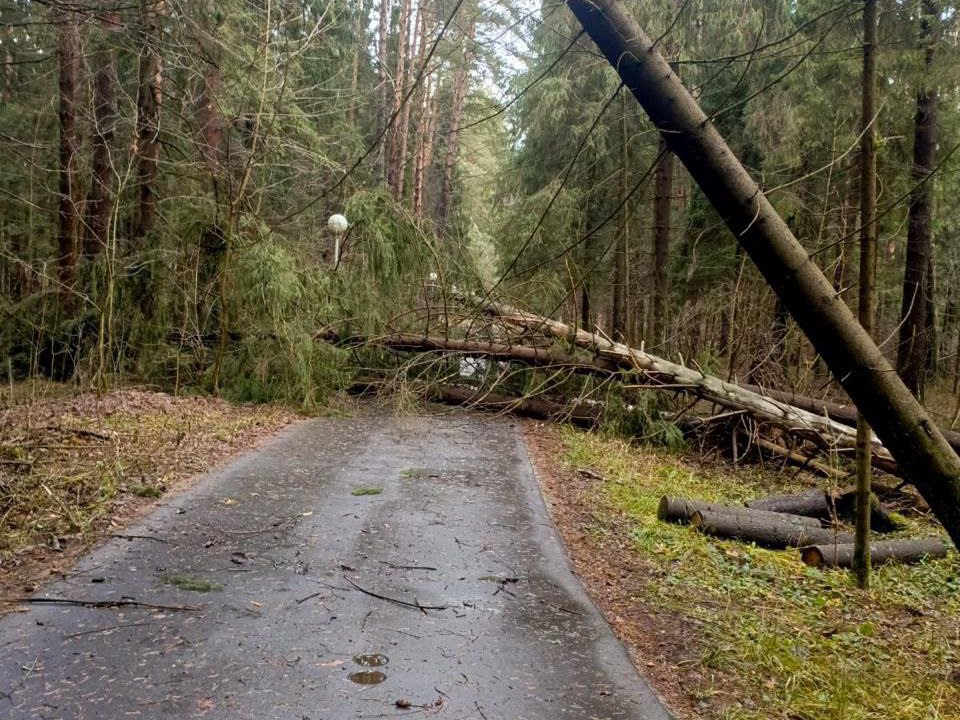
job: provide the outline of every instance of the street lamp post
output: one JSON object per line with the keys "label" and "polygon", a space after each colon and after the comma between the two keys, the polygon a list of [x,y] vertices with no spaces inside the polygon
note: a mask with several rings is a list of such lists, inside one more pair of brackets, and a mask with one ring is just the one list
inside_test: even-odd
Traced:
{"label": "street lamp post", "polygon": [[328,220],[328,228],[334,235],[335,242],[334,249],[333,265],[335,269],[339,266],[341,249],[341,237],[349,228],[349,224],[345,216],[341,214],[332,214]]}

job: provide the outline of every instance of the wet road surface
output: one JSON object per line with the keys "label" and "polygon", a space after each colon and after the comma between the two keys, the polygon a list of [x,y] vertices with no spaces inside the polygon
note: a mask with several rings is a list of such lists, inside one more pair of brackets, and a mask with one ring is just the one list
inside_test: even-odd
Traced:
{"label": "wet road surface", "polygon": [[65,580],[46,586],[36,597],[97,601],[127,600],[175,608],[38,605],[0,619],[0,717],[76,720],[152,719],[307,720],[416,716],[485,720],[627,719],[664,720],[668,718],[571,572],[548,518],[519,432],[513,421],[468,414],[400,417],[371,415],[304,422],[205,478],[126,532],[132,539],[116,538],[82,560]]}

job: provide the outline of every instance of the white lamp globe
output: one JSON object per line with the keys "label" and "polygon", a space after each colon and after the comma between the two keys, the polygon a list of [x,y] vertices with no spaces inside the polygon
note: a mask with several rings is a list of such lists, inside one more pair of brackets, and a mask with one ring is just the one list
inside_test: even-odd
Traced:
{"label": "white lamp globe", "polygon": [[438,281],[438,274],[434,272],[430,272],[428,277],[429,281],[434,282]]}
{"label": "white lamp globe", "polygon": [[349,228],[349,224],[345,216],[341,214],[332,214],[328,220],[328,228],[337,235],[345,233]]}

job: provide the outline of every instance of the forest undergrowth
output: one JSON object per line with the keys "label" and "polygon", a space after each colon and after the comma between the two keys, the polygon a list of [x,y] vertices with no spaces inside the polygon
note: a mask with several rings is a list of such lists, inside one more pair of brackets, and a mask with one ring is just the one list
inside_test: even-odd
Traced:
{"label": "forest undergrowth", "polygon": [[[776,465],[732,465],[686,452],[637,445],[615,436],[542,426],[535,433],[546,434],[559,460],[554,469],[560,480],[543,484],[558,524],[581,575],[639,664],[680,717],[732,720],[839,720],[908,719],[943,720],[960,718],[960,560],[956,555],[911,566],[889,565],[876,568],[870,591],[859,591],[848,571],[805,567],[796,551],[774,551],[739,542],[706,537],[690,527],[658,522],[657,505],[663,494],[737,503],[769,494],[809,489],[815,480]],[[905,536],[941,532],[923,510],[906,511]],[[532,442],[528,439],[538,464],[553,462],[541,442]],[[668,641],[650,642],[663,632]]]}
{"label": "forest undergrowth", "polygon": [[249,448],[299,417],[294,411],[275,405],[232,405],[216,397],[176,396],[150,390],[128,388],[101,395],[77,392],[73,386],[37,381],[10,387],[0,403],[0,586],[29,593],[45,578],[62,571],[99,540],[117,532],[151,508],[160,497],[186,488],[192,479],[238,452]]}

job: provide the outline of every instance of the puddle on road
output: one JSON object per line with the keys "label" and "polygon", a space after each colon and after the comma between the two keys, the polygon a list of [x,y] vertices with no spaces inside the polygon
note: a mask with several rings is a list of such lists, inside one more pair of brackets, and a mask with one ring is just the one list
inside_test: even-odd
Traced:
{"label": "puddle on road", "polygon": [[354,657],[353,660],[355,664],[365,667],[381,667],[387,665],[389,661],[385,655],[381,654],[362,654]]}
{"label": "puddle on road", "polygon": [[358,671],[350,674],[348,677],[352,682],[363,685],[375,685],[383,682],[387,677],[383,672],[377,671]]}
{"label": "puddle on road", "polygon": [[[352,682],[363,685],[375,685],[383,682],[387,678],[386,674],[380,671],[368,671],[352,672],[348,677]],[[387,665],[389,661],[388,657],[382,654],[376,653],[370,654],[362,654],[353,657],[353,661],[358,665],[364,667],[381,667]]]}

